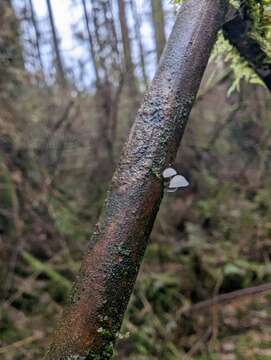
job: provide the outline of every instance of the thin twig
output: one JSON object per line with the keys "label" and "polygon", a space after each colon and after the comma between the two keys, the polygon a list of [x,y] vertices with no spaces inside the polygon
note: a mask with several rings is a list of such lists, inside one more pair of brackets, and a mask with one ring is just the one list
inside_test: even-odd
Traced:
{"label": "thin twig", "polygon": [[13,344],[8,345],[0,348],[0,354],[8,353],[12,351],[18,350],[19,348],[24,347],[34,342],[35,341],[39,340],[43,337],[42,336],[41,332],[38,332],[34,335],[30,336],[26,338],[13,343]]}
{"label": "thin twig", "polygon": [[219,295],[212,298],[195,304],[185,310],[185,312],[193,312],[201,310],[206,310],[214,306],[221,306],[238,300],[241,298],[245,297],[249,297],[264,293],[265,292],[271,291],[271,283],[267,283],[258,286],[252,287],[247,288]]}

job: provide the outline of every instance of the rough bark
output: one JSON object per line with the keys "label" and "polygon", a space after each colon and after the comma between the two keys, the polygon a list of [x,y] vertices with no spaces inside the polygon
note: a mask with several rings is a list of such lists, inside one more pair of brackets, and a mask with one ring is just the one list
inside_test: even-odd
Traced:
{"label": "rough bark", "polygon": [[157,58],[157,62],[159,62],[162,53],[165,46],[166,40],[165,29],[165,25],[164,12],[162,4],[162,0],[151,0],[152,12],[152,17],[155,36],[156,52]]}
{"label": "rough bark", "polygon": [[54,19],[53,12],[51,4],[51,0],[46,0],[50,24],[52,35],[54,48],[56,61],[57,69],[57,74],[60,84],[63,88],[65,88],[67,84],[65,74],[63,63],[60,50],[57,36],[57,32]]}
{"label": "rough bark", "polygon": [[232,46],[234,46],[239,52],[241,56],[245,59],[258,75],[262,80],[271,92],[271,63],[270,59],[262,48],[260,44],[252,37],[250,33],[251,27],[251,20],[247,11],[246,10],[246,6],[242,6],[240,11],[236,11],[234,15],[231,20],[224,24],[223,28],[223,32],[226,39],[228,39]]}
{"label": "rough bark", "polygon": [[226,5],[224,0],[188,0],[181,8],[167,46],[152,84],[137,115],[117,170],[113,178],[109,193],[100,219],[92,238],[90,247],[84,258],[81,268],[70,302],[54,335],[53,342],[46,357],[47,360],[80,358],[85,359],[110,359],[112,352],[112,345],[119,330],[136,278],[148,240],[163,194],[163,181],[161,175],[162,171],[173,162],[192,106],[196,96],[217,32],[223,22]]}

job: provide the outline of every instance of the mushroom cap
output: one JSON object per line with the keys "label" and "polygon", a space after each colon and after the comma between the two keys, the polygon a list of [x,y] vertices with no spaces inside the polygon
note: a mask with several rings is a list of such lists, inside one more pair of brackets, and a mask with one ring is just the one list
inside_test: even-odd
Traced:
{"label": "mushroom cap", "polygon": [[170,178],[176,175],[177,175],[177,174],[176,170],[170,167],[168,168],[167,168],[163,171],[162,176],[166,179]]}
{"label": "mushroom cap", "polygon": [[189,186],[189,182],[186,180],[184,176],[180,175],[175,175],[171,180],[169,184],[169,189],[180,188]]}

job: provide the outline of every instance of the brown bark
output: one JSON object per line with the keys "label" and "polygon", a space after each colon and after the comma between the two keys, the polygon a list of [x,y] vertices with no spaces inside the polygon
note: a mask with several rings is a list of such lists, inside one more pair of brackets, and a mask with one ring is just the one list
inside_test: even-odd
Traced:
{"label": "brown bark", "polygon": [[155,35],[156,53],[157,57],[157,62],[159,62],[161,56],[166,42],[165,29],[165,25],[164,12],[162,4],[162,0],[151,0],[152,12],[152,16],[153,24]]}
{"label": "brown bark", "polygon": [[181,8],[159,67],[150,89],[137,115],[118,168],[113,178],[109,193],[99,222],[93,235],[90,248],[84,258],[78,278],[70,302],[54,335],[53,342],[46,357],[47,360],[57,360],[79,357],[83,359],[110,359],[112,352],[112,345],[119,330],[136,278],[148,240],[163,194],[163,181],[161,175],[164,169],[174,161],[179,144],[183,134],[190,111],[194,101],[218,31],[223,21],[226,7],[224,0],[188,0]]}
{"label": "brown bark", "polygon": [[231,20],[224,24],[223,28],[223,32],[225,37],[239,52],[242,58],[244,58],[248,63],[254,70],[262,80],[271,92],[271,64],[270,59],[262,48],[258,41],[253,38],[250,33],[251,27],[251,19],[245,3],[242,5],[240,10],[235,12]]}

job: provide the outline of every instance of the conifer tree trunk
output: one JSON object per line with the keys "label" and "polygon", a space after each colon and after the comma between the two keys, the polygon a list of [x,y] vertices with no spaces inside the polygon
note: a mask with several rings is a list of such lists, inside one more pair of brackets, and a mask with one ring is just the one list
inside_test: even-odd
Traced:
{"label": "conifer tree trunk", "polygon": [[44,68],[41,51],[40,42],[40,33],[38,23],[36,18],[36,14],[34,9],[33,2],[32,0],[29,0],[29,4],[31,16],[31,19],[35,34],[35,44],[38,58],[40,65],[40,69],[42,77],[42,78],[45,82]]}
{"label": "conifer tree trunk", "polygon": [[[52,34],[56,62],[57,68],[57,74],[60,85],[64,88],[65,88],[67,84],[65,74],[63,63],[60,50],[57,36],[57,32],[54,19],[53,12],[51,4],[51,0],[46,0],[47,7],[49,16],[49,20]],[[63,16],[65,16],[64,13]]]}
{"label": "conifer tree trunk", "polygon": [[95,55],[93,39],[91,32],[88,13],[87,11],[86,0],[81,0],[83,8],[85,23],[87,31],[89,46],[91,58],[93,65],[95,75],[95,79],[96,85],[99,85],[100,82],[98,68],[96,60],[96,55]]}
{"label": "conifer tree trunk", "polygon": [[131,99],[136,99],[138,94],[136,80],[134,70],[135,72],[134,65],[132,59],[132,51],[130,42],[128,25],[127,20],[126,8],[126,4],[125,0],[118,0],[119,16],[121,31],[124,56],[126,81]]}
{"label": "conifer tree trunk", "polygon": [[147,87],[148,83],[147,71],[146,70],[145,57],[141,31],[141,21],[140,17],[138,13],[137,4],[134,0],[130,0],[130,5],[134,20],[135,27],[134,25],[134,27],[135,35],[139,50],[140,60],[141,69],[143,77],[145,87]]}
{"label": "conifer tree trunk", "polygon": [[161,174],[174,160],[182,136],[218,31],[222,24],[226,8],[225,0],[188,0],[181,8],[167,46],[150,89],[138,112],[119,165],[113,178],[103,212],[93,235],[90,247],[85,256],[68,306],[54,335],[53,342],[46,357],[47,360],[77,359],[110,359],[116,334],[119,330],[136,278],[163,194],[163,182]]}
{"label": "conifer tree trunk", "polygon": [[151,0],[152,12],[152,17],[153,25],[155,36],[156,51],[157,61],[158,62],[165,46],[166,41],[165,30],[165,25],[164,12],[162,2],[162,0]]}

